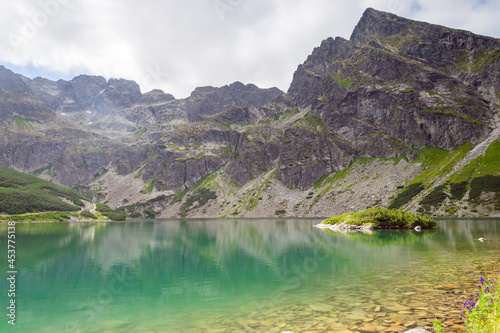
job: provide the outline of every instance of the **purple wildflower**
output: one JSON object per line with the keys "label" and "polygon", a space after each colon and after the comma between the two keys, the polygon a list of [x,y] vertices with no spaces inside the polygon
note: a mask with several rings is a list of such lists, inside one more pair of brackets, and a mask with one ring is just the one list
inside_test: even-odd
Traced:
{"label": "purple wildflower", "polygon": [[481,285],[483,285],[485,280],[485,278],[484,277],[480,277],[480,281]]}
{"label": "purple wildflower", "polygon": [[472,308],[474,308],[476,304],[471,300],[469,300],[463,304],[463,307],[467,309],[469,313],[472,312]]}

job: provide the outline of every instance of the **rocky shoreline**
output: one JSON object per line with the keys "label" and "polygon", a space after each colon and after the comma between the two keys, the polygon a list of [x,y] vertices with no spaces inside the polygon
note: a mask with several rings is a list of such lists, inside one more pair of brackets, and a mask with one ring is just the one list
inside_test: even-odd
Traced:
{"label": "rocky shoreline", "polygon": [[327,224],[321,223],[313,226],[320,229],[327,229],[332,231],[341,232],[355,232],[357,231],[371,233],[374,229],[375,228],[371,225],[373,224],[358,225],[354,225],[346,224],[345,222],[338,224]]}
{"label": "rocky shoreline", "polygon": [[[361,232],[370,233],[375,229],[372,224],[354,225],[346,224],[345,222],[338,224],[327,224],[321,223],[313,226],[320,229],[325,229],[333,231],[346,233],[347,232]],[[412,229],[416,231],[421,231],[421,226],[417,226]]]}

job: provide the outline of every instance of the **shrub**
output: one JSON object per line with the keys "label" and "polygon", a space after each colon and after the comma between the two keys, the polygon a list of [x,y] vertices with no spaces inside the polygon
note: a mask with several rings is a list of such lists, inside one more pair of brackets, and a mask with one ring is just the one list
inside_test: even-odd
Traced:
{"label": "shrub", "polygon": [[473,179],[470,184],[471,188],[469,195],[470,200],[473,201],[478,199],[483,191],[488,192],[496,192],[496,193],[500,192],[500,176],[487,175],[489,176],[478,177]]}
{"label": "shrub", "polygon": [[116,221],[125,221],[126,219],[126,214],[122,212],[117,212],[113,211],[111,212],[107,212],[102,214],[104,215],[111,220]]}
{"label": "shrub", "polygon": [[412,184],[400,193],[398,195],[389,206],[388,208],[391,209],[397,209],[405,205],[409,202],[410,202],[412,198],[419,194],[424,188],[424,186],[420,183],[414,183],[416,184]]}
{"label": "shrub", "polygon": [[461,200],[464,196],[467,190],[467,181],[461,181],[463,182],[456,183],[452,183],[450,187],[451,199],[454,200]]}
{"label": "shrub", "polygon": [[379,229],[397,229],[412,228],[418,226],[422,228],[433,228],[436,226],[436,222],[432,219],[423,217],[407,212],[400,210],[386,209],[377,207],[373,207],[360,212],[351,212],[336,216],[330,217],[322,222],[326,224],[337,224],[344,223],[354,225],[372,224],[373,227]]}
{"label": "shrub", "polygon": [[275,211],[275,215],[282,215],[286,213],[286,211],[282,209],[281,210],[277,210]]}
{"label": "shrub", "polygon": [[99,212],[103,213],[111,211],[113,211],[114,210],[110,208],[110,207],[105,204],[101,203],[96,203],[96,210]]}
{"label": "shrub", "polygon": [[90,219],[95,219],[93,220],[97,219],[97,217],[89,211],[85,210],[84,210],[80,212],[80,215],[83,217]]}
{"label": "shrub", "polygon": [[96,203],[96,210],[100,212],[105,216],[111,220],[116,221],[124,221],[126,218],[126,213],[122,212],[118,212],[112,209],[108,206],[102,203]]}
{"label": "shrub", "polygon": [[428,208],[431,206],[435,207],[439,207],[442,203],[448,196],[444,191],[445,187],[444,185],[440,185],[435,188],[420,201],[420,204],[426,208]]}
{"label": "shrub", "polygon": [[[204,206],[210,199],[216,199],[217,197],[216,193],[206,188],[199,188],[189,196],[187,198],[185,202],[181,205],[180,210],[180,216],[185,217],[190,210]],[[198,202],[198,205],[194,207],[190,207],[196,202]]]}
{"label": "shrub", "polygon": [[147,218],[155,218],[156,216],[156,212],[154,212],[152,207],[149,208],[144,211],[144,212]]}

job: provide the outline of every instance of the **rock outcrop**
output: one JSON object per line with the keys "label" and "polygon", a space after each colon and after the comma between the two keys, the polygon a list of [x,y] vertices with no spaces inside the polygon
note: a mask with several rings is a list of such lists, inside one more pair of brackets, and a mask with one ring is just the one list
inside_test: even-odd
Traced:
{"label": "rock outcrop", "polygon": [[283,94],[283,92],[276,88],[265,89],[261,89],[252,84],[245,85],[240,82],[236,82],[219,88],[209,87],[201,87],[195,89],[186,101],[185,110],[187,118],[190,122],[201,120],[201,115],[213,115],[227,110],[233,107],[263,106],[269,103],[275,98]]}

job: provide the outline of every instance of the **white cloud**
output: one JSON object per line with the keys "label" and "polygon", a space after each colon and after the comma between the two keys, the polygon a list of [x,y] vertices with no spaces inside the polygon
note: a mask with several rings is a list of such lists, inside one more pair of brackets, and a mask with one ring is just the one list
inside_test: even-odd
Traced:
{"label": "white cloud", "polygon": [[82,73],[131,79],[139,83],[143,91],[160,88],[179,98],[187,96],[195,87],[205,85],[219,86],[237,81],[256,84],[263,87],[276,86],[286,91],[296,68],[324,38],[340,36],[348,39],[366,7],[392,12],[410,18],[472,31],[479,34],[500,37],[500,1],[470,0],[354,0],[350,1],[308,0],[151,0],[147,1],[115,0],[100,1],[96,0],[18,0],[4,3],[0,16],[0,63],[22,70],[25,65],[31,75],[39,69],[40,73],[52,72],[51,79],[58,76],[66,78]]}

